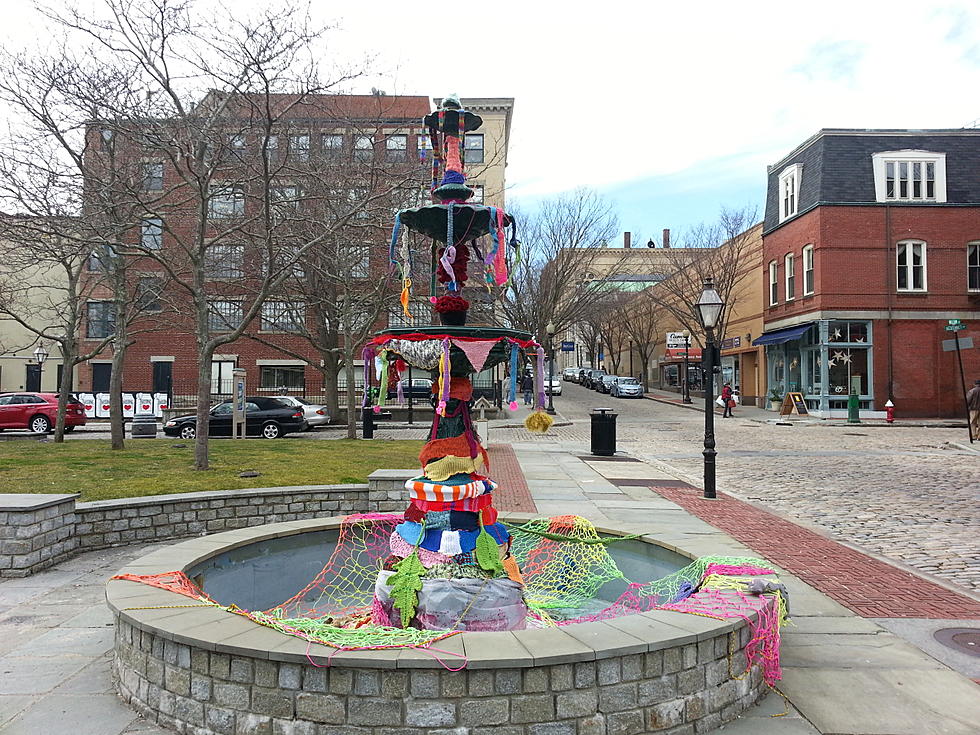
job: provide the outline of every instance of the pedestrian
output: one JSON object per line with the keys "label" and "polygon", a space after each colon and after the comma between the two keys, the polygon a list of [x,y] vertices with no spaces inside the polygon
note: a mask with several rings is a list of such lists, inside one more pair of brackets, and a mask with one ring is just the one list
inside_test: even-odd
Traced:
{"label": "pedestrian", "polygon": [[529,372],[525,372],[521,385],[523,393],[524,405],[528,406],[532,405],[534,384],[533,377]]}
{"label": "pedestrian", "polygon": [[966,397],[969,414],[969,424],[970,436],[973,438],[980,438],[980,379],[975,380],[973,387],[967,392]]}
{"label": "pedestrian", "polygon": [[731,384],[726,382],[723,387],[721,395],[724,405],[723,418],[733,417],[732,410],[735,404],[734,396]]}

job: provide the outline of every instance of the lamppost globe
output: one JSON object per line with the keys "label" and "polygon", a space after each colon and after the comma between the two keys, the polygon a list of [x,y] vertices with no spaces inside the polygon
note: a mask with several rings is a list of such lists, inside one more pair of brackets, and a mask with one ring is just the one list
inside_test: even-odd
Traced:
{"label": "lamppost globe", "polygon": [[553,322],[549,322],[546,326],[546,331],[549,336],[553,336],[556,332],[556,328]]}
{"label": "lamppost globe", "polygon": [[713,285],[712,278],[709,277],[705,279],[703,291],[696,305],[702,325],[707,329],[714,329],[717,325],[723,309],[724,303]]}
{"label": "lamppost globe", "polygon": [[44,348],[43,342],[33,351],[33,355],[38,365],[42,365],[45,361],[49,355],[49,351]]}

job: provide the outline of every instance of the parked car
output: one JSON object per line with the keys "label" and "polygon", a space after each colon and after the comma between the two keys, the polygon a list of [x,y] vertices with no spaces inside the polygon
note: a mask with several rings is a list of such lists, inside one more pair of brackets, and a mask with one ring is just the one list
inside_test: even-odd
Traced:
{"label": "parked car", "polygon": [[[52,431],[56,422],[58,403],[58,394],[54,393],[17,392],[0,394],[0,431],[7,429],[23,429],[42,434]],[[72,394],[66,405],[65,422],[65,432],[71,432],[77,426],[85,425],[86,421],[84,406]]]}
{"label": "parked car", "polygon": [[601,393],[610,393],[612,388],[619,378],[616,376],[605,374],[597,381],[596,390]]}
{"label": "parked car", "polygon": [[[259,436],[269,439],[279,438],[286,434],[303,431],[306,424],[303,411],[284,402],[281,397],[264,397],[246,397],[246,435]],[[218,404],[210,409],[209,437],[232,436],[233,418],[233,410],[232,401],[228,400]],[[166,435],[189,439],[194,438],[197,432],[196,415],[184,415],[166,422],[163,430]]]}
{"label": "parked car", "polygon": [[579,369],[574,378],[574,382],[575,382],[581,385],[584,385],[585,380],[588,369],[584,368]]}
{"label": "parked car", "polygon": [[327,407],[319,404],[312,403],[304,399],[293,396],[277,396],[278,400],[303,411],[304,417],[306,424],[306,430],[311,430],[319,426],[325,426],[329,424],[330,420],[330,416]]}
{"label": "parked car", "polygon": [[[402,393],[407,401],[410,394],[413,399],[413,403],[417,400],[429,401],[432,396],[432,380],[425,378],[413,378],[410,383],[407,379],[400,381],[402,384]],[[397,389],[390,389],[387,394],[388,400],[392,400],[397,398]]]}
{"label": "parked car", "polygon": [[643,398],[643,387],[638,379],[630,377],[619,377],[616,381],[611,390],[611,396],[619,398],[630,397]]}
{"label": "parked car", "polygon": [[585,387],[595,390],[597,390],[603,376],[607,374],[605,370],[599,369],[594,369],[587,373]]}
{"label": "parked car", "polygon": [[562,383],[560,378],[556,376],[550,379],[546,376],[544,380],[546,394],[557,395],[562,395]]}
{"label": "parked car", "polygon": [[581,369],[577,367],[568,367],[562,370],[561,379],[566,382],[572,381],[573,383],[576,379]]}

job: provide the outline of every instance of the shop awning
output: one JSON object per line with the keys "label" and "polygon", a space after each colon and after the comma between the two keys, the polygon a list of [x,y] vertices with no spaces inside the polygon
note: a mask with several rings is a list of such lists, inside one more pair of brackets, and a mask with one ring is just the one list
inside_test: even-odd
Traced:
{"label": "shop awning", "polygon": [[[684,348],[666,348],[664,356],[664,360],[683,360],[685,356],[685,352]],[[701,348],[697,347],[692,347],[687,350],[688,362],[696,362],[701,361]]]}
{"label": "shop awning", "polygon": [[812,327],[816,322],[809,322],[804,324],[777,330],[766,332],[751,342],[753,346],[781,344],[793,340],[798,339]]}

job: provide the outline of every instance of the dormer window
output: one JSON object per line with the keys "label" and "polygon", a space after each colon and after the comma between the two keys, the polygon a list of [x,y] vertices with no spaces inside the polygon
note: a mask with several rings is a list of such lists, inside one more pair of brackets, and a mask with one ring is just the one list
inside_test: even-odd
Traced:
{"label": "dormer window", "polygon": [[799,193],[802,168],[801,164],[794,164],[783,170],[779,176],[779,221],[781,222],[797,214],[799,203]]}
{"label": "dormer window", "polygon": [[945,154],[918,150],[902,150],[877,153],[873,155],[873,165],[876,200],[880,202],[893,201],[946,203],[946,173]]}

